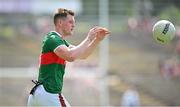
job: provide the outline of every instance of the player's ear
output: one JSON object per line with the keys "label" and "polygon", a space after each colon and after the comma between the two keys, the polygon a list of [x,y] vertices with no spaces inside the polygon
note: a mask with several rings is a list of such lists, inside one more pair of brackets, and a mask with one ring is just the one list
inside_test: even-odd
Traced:
{"label": "player's ear", "polygon": [[57,21],[57,25],[60,26],[62,26],[63,22],[61,19],[58,19]]}

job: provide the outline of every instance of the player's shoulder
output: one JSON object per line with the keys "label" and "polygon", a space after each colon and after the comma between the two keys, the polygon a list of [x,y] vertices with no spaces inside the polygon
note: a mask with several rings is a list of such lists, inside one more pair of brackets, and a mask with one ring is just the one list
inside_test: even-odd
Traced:
{"label": "player's shoulder", "polygon": [[61,40],[63,39],[59,36],[60,35],[55,32],[52,31],[48,33],[47,32],[46,36],[45,36],[43,41],[52,41]]}
{"label": "player's shoulder", "polygon": [[55,32],[52,31],[47,34],[48,38],[53,39],[55,39],[60,38],[61,40],[60,36]]}

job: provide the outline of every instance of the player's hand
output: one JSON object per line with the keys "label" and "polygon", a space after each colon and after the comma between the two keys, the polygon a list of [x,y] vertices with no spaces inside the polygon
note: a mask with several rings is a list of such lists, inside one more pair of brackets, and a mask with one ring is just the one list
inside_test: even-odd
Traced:
{"label": "player's hand", "polygon": [[88,40],[92,41],[93,40],[95,39],[97,34],[97,30],[98,26],[96,26],[91,29],[90,30],[88,33]]}
{"label": "player's hand", "polygon": [[107,36],[109,33],[110,35],[110,32],[107,28],[99,27],[97,29],[96,39],[100,41],[104,39],[106,35]]}
{"label": "player's hand", "polygon": [[97,26],[93,27],[89,32],[88,35],[88,39],[91,41],[95,39],[99,41],[103,40],[106,35],[110,34],[110,31],[106,28],[101,27]]}

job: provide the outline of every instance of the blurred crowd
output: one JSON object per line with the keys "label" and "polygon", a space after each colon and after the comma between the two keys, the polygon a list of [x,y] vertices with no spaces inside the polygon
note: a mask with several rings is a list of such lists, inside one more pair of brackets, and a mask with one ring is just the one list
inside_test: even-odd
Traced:
{"label": "blurred crowd", "polygon": [[175,51],[173,55],[174,56],[172,56],[169,58],[165,59],[162,61],[160,61],[159,66],[160,73],[164,76],[163,77],[170,79],[168,78],[179,78],[180,76],[180,40],[178,40],[177,42],[176,40],[175,47]]}
{"label": "blurred crowd", "polygon": [[[166,78],[179,78],[180,76],[180,26],[176,25],[175,28],[176,26],[176,35],[171,44],[172,44],[174,52],[172,52],[173,54],[169,56],[168,54],[168,58],[160,59],[159,64],[159,70],[163,77]],[[136,32],[141,32],[139,33],[146,32],[144,33],[147,34],[142,36],[152,35],[151,32],[152,34],[152,29],[153,23],[156,23],[154,22],[156,21],[145,18],[141,19],[143,20],[138,20],[135,18],[129,18],[128,21],[128,28],[132,35],[133,36],[139,36],[138,33],[133,33]],[[156,18],[155,20],[157,20]]]}

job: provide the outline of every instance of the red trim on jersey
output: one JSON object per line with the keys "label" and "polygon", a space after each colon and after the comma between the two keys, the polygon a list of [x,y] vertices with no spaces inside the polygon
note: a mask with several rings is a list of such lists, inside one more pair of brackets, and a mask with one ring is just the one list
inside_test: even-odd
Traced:
{"label": "red trim on jersey", "polygon": [[42,65],[53,64],[53,63],[65,65],[65,60],[61,58],[60,58],[53,52],[47,52],[49,53],[45,53],[41,54],[40,61],[41,66]]}
{"label": "red trim on jersey", "polygon": [[62,107],[66,107],[66,105],[62,95],[60,93],[59,96],[59,100]]}

